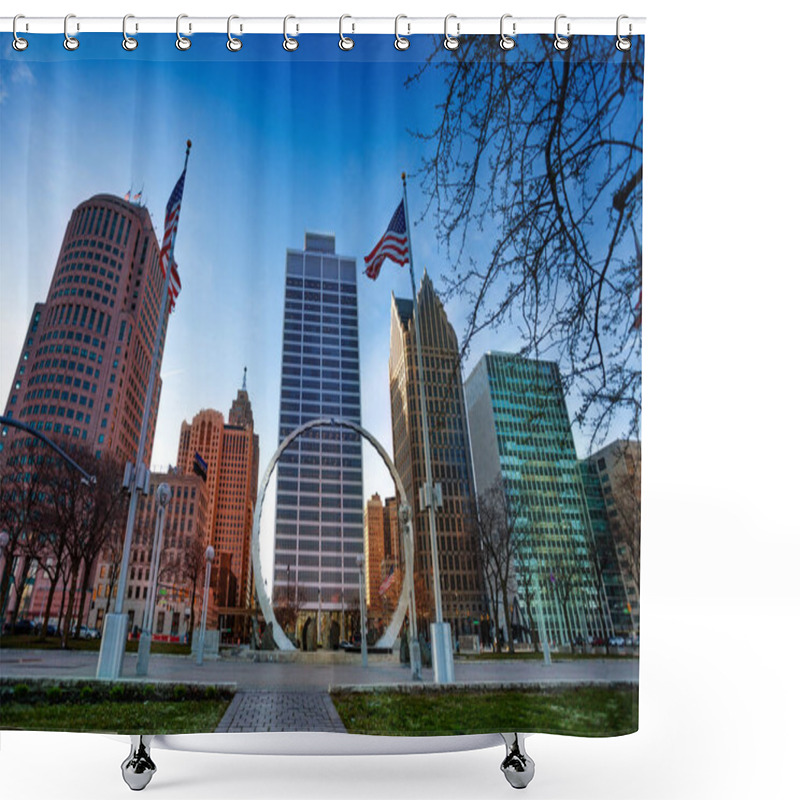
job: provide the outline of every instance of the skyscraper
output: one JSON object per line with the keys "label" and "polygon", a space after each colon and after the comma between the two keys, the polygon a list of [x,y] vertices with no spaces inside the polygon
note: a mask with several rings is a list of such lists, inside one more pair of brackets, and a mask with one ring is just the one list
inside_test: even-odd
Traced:
{"label": "skyscraper", "polygon": [[156,348],[155,337],[164,278],[159,265],[159,243],[147,209],[111,195],[96,195],[74,208],[64,236],[46,300],[35,304],[4,412],[52,437],[70,437],[98,455],[105,451],[124,461],[134,459],[140,434],[152,353],[157,352],[157,376],[145,450],[145,462],[149,465],[161,388],[160,369],[166,332]]}
{"label": "skyscraper", "polygon": [[[469,520],[475,496],[470,456],[470,445],[457,337],[429,277],[425,272],[418,295],[418,302],[430,438],[433,481],[442,487],[442,507],[436,511],[438,548],[444,621],[450,623],[454,634],[471,632],[485,604],[476,543]],[[426,592],[416,594],[423,616],[433,620],[433,592],[430,532],[427,513],[420,506],[420,490],[426,482],[416,354],[416,341],[412,301],[393,297],[391,315],[389,372],[394,458],[414,513],[415,547],[415,574],[421,577]]]}
{"label": "skyscraper", "polygon": [[221,411],[203,410],[194,417],[191,423],[182,422],[177,465],[183,473],[204,473],[207,494],[208,542],[215,551],[217,601],[220,607],[221,625],[230,629],[232,639],[245,637],[249,630],[249,610],[252,606],[253,592],[250,553],[251,535],[256,498],[259,455],[259,440],[253,429],[253,415],[245,383],[233,403],[226,424]]}
{"label": "skyscraper", "polygon": [[[308,643],[308,626],[315,624],[322,642],[327,645],[344,633],[345,611],[357,608],[359,593],[359,570],[355,558],[363,552],[362,485],[362,444],[356,432],[321,426],[296,439],[283,455],[277,465],[276,527],[273,590],[295,595],[300,611],[298,627],[303,626]],[[279,434],[279,442],[301,424],[320,418],[338,417],[361,424],[357,292],[355,259],[336,254],[334,236],[306,233],[304,251],[287,250]]]}
{"label": "skyscraper", "polygon": [[533,612],[541,595],[545,629],[538,633],[564,645],[606,633],[607,612],[590,554],[594,545],[590,518],[558,366],[552,362],[532,360],[509,354],[489,353],[482,357],[465,383],[478,497],[500,480],[514,511],[517,551],[515,576],[520,607],[527,610],[529,626],[537,627]]}
{"label": "skyscraper", "polygon": [[618,560],[624,592],[623,620],[618,625],[617,631],[636,633],[639,629],[639,570],[641,523],[641,442],[634,440],[616,440],[590,456],[588,460],[596,470],[598,482],[607,517],[609,529]]}

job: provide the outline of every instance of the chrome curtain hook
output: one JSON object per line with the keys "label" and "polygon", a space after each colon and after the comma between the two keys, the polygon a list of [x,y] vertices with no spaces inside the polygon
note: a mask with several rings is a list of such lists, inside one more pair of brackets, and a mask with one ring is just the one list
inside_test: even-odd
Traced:
{"label": "chrome curtain hook", "polygon": [[[29,42],[24,38],[18,36],[17,31],[17,21],[20,19],[25,19],[24,15],[19,14],[19,15],[14,16],[12,26],[13,41],[12,45],[15,50],[19,52],[24,51],[28,46]],[[26,28],[27,30],[27,23]]]}
{"label": "chrome curtain hook", "polygon": [[[136,49],[138,45],[138,40],[127,35],[127,21],[130,19],[135,19],[134,15],[128,14],[123,17],[122,28],[123,39],[122,42],[122,47],[127,51],[132,51]],[[136,29],[138,29],[138,25],[136,25]]]}
{"label": "chrome curtain hook", "polygon": [[290,37],[288,33],[288,21],[296,19],[293,15],[287,15],[284,19],[284,37],[283,48],[287,51],[291,52],[297,49],[299,45],[299,41],[295,38]]}
{"label": "chrome curtain hook", "polygon": [[[561,37],[559,33],[559,21],[562,19],[567,19],[567,15],[561,14],[556,16],[554,26],[555,39],[554,44],[555,49],[559,51],[566,51],[570,46],[570,38]],[[567,37],[571,36],[571,25],[569,21],[567,23]]]}
{"label": "chrome curtain hook", "polygon": [[[621,34],[621,21],[625,19],[630,19],[625,15],[621,15],[617,18],[616,33],[617,35],[616,48],[620,51],[624,52],[630,50],[631,46],[631,42],[630,38],[623,37]],[[632,35],[632,24],[628,21],[628,36]]]}
{"label": "chrome curtain hook", "polygon": [[[73,51],[79,47],[79,43],[78,39],[69,35],[68,28],[69,19],[76,18],[76,14],[66,14],[64,22],[64,40],[63,45],[66,50]],[[76,23],[76,31],[79,31],[79,24]]]}
{"label": "chrome curtain hook", "polygon": [[[410,39],[400,36],[399,31],[399,21],[402,19],[407,19],[407,15],[398,15],[395,20],[395,41],[394,45],[397,50],[402,51],[406,50],[410,45]],[[410,23],[407,23],[408,35],[410,35]]]}
{"label": "chrome curtain hook", "polygon": [[459,41],[457,37],[460,30],[460,23],[456,21],[456,36],[451,36],[448,31],[448,24],[450,19],[457,19],[457,15],[453,14],[449,14],[445,17],[444,26],[444,38],[443,45],[447,50],[452,51],[456,50],[459,46]]}
{"label": "chrome curtain hook", "polygon": [[[182,51],[188,50],[191,46],[191,40],[183,36],[182,35],[180,29],[181,20],[188,18],[188,14],[179,14],[176,19],[176,48]],[[190,32],[191,30],[191,24],[190,26]]]}
{"label": "chrome curtain hook", "polygon": [[[236,52],[240,50],[243,44],[241,39],[232,36],[231,29],[231,24],[234,19],[239,19],[238,15],[232,15],[228,17],[227,28],[227,32],[228,40],[226,44],[227,49],[232,52]],[[241,25],[240,30],[241,32]]]}
{"label": "chrome curtain hook", "polygon": [[499,45],[502,50],[507,51],[513,49],[517,45],[513,36],[516,32],[516,24],[512,21],[512,36],[506,35],[504,31],[504,24],[506,19],[512,19],[512,14],[504,14],[500,20],[500,38]]}
{"label": "chrome curtain hook", "polygon": [[[346,51],[351,50],[354,46],[354,39],[344,36],[343,29],[344,20],[353,18],[349,15],[345,14],[340,17],[339,26],[339,33],[340,37],[339,44],[340,49]],[[354,31],[354,24],[351,23],[352,30]]]}

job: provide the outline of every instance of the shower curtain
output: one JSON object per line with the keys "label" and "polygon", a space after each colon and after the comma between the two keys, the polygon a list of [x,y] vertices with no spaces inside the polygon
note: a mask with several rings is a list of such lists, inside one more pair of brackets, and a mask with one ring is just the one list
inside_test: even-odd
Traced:
{"label": "shower curtain", "polygon": [[634,732],[638,725],[639,579],[641,424],[643,37],[554,36],[461,36],[456,47],[435,36],[251,36],[195,35],[187,48],[171,35],[147,34],[134,49],[121,48],[119,34],[87,34],[71,50],[60,35],[32,36],[24,51],[4,43],[0,72],[0,318],[2,583],[2,728],[169,733],[228,731],[319,731],[420,736],[523,730],[603,737]]}

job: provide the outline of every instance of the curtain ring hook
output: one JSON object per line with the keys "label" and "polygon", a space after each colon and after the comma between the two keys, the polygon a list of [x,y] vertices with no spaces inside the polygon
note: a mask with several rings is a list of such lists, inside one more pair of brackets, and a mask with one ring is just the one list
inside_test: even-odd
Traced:
{"label": "curtain ring hook", "polygon": [[[554,26],[555,39],[554,44],[555,49],[562,52],[567,50],[570,46],[570,38],[561,37],[559,33],[559,20],[563,19],[567,19],[567,15],[561,14],[556,16]],[[570,37],[571,33],[570,31],[571,25],[569,21],[567,23],[567,37]]]}
{"label": "curtain ring hook", "polygon": [[[234,19],[239,19],[238,15],[232,15],[228,17],[227,28],[227,32],[228,40],[226,44],[227,49],[232,52],[237,52],[242,48],[243,44],[241,39],[232,36],[231,29],[231,24]],[[241,25],[240,30],[241,32]]]}
{"label": "curtain ring hook", "polygon": [[[19,14],[14,16],[12,26],[13,40],[12,45],[15,50],[19,52],[23,51],[27,48],[29,43],[27,39],[18,36],[17,31],[17,20],[27,18],[23,15]],[[27,30],[27,23],[26,28]]]}
{"label": "curtain ring hook", "polygon": [[443,45],[447,50],[452,51],[456,50],[459,46],[459,41],[457,37],[460,30],[460,23],[456,21],[456,36],[451,36],[448,31],[448,24],[450,19],[457,19],[457,14],[449,14],[445,17],[444,24],[444,38]]}
{"label": "curtain ring hook", "polygon": [[[71,18],[76,18],[76,14],[66,14],[64,21],[64,38],[63,47],[69,51],[73,51],[79,47],[79,43],[78,39],[69,35],[68,28],[68,23]],[[76,24],[76,31],[79,31],[79,24]]]}
{"label": "curtain ring hook", "polygon": [[[176,19],[176,48],[182,51],[188,50],[191,46],[191,41],[189,38],[182,36],[180,29],[181,20],[188,18],[188,14],[179,14]],[[190,32],[191,30],[191,24],[190,26]]]}
{"label": "curtain ring hook", "polygon": [[299,45],[298,39],[290,37],[288,33],[288,24],[289,20],[293,20],[297,18],[291,15],[287,15],[284,19],[284,37],[283,48],[287,51],[291,52],[297,49]]}
{"label": "curtain ring hook", "polygon": [[[122,47],[127,51],[132,51],[136,49],[138,45],[138,41],[136,38],[127,36],[127,21],[130,19],[135,19],[134,15],[128,14],[123,17],[122,26],[122,35],[123,33]],[[138,23],[135,28],[138,30]]]}
{"label": "curtain ring hook", "polygon": [[[624,52],[630,50],[631,46],[631,42],[630,38],[623,37],[621,34],[621,21],[624,19],[630,19],[625,15],[620,15],[617,19],[616,31],[617,35],[616,47],[619,51]],[[632,24],[628,21],[628,36],[632,35]]]}
{"label": "curtain ring hook", "polygon": [[504,24],[506,19],[512,19],[512,14],[503,14],[500,20],[500,38],[499,45],[502,50],[507,51],[513,49],[517,43],[513,37],[516,32],[516,23],[512,21],[512,36],[506,35],[504,31]]}
{"label": "curtain ring hook", "polygon": [[[399,31],[399,21],[402,19],[407,19],[407,16],[400,14],[395,19],[395,37],[396,37],[394,45],[397,50],[402,51],[406,50],[410,45],[410,39],[400,36]],[[408,35],[410,35],[410,23],[407,23],[408,31]]]}
{"label": "curtain ring hook", "polygon": [[[351,15],[345,14],[340,17],[339,26],[339,33],[340,37],[339,46],[341,50],[348,51],[354,47],[354,39],[344,36],[343,29],[343,24],[345,19],[352,19]],[[354,22],[352,25],[353,32],[355,28]]]}

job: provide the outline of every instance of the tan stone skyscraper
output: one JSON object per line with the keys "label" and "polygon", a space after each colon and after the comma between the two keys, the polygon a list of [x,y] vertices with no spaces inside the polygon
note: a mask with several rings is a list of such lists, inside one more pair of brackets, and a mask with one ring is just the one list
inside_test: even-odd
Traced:
{"label": "tan stone skyscraper", "polygon": [[221,412],[213,410],[204,410],[198,413],[190,423],[182,423],[177,466],[184,472],[205,473],[208,502],[208,541],[215,549],[215,576],[222,629],[230,628],[232,638],[241,638],[247,634],[249,624],[247,611],[250,607],[253,592],[250,553],[251,534],[256,497],[259,454],[258,436],[254,433],[252,411],[245,383],[232,404],[227,425]]}
{"label": "tan stone skyscraper", "polygon": [[[475,540],[470,531],[469,518],[475,495],[457,338],[429,277],[425,272],[418,296],[430,439],[433,481],[441,485],[443,503],[436,513],[438,546],[444,621],[450,622],[454,635],[470,632],[485,605]],[[425,592],[417,591],[417,602],[423,618],[432,619],[433,592],[430,536],[427,513],[420,510],[420,490],[424,483],[424,462],[412,301],[392,297],[389,371],[394,457],[414,512],[416,574],[422,578]]]}

